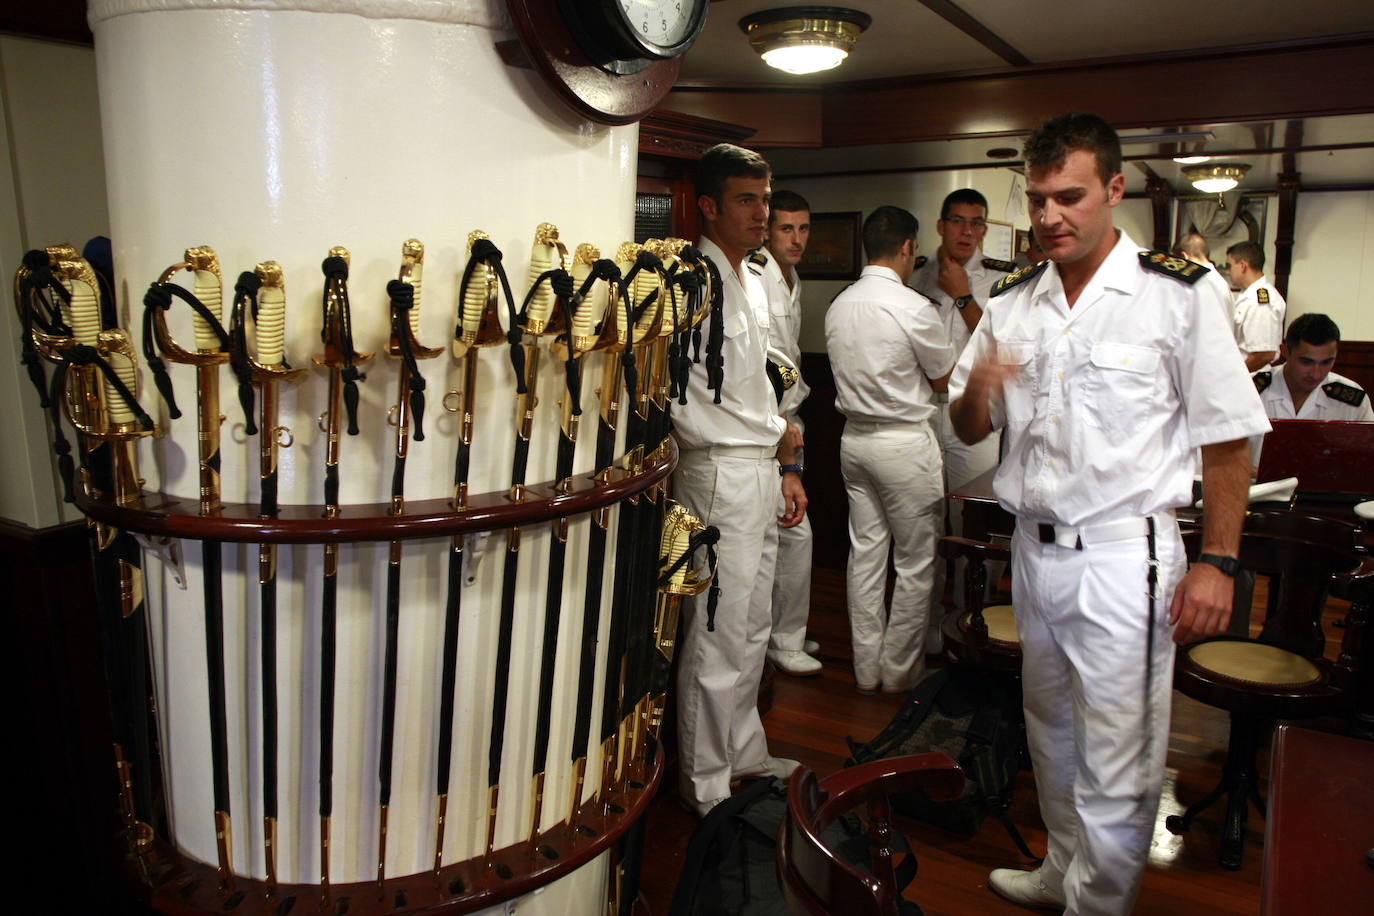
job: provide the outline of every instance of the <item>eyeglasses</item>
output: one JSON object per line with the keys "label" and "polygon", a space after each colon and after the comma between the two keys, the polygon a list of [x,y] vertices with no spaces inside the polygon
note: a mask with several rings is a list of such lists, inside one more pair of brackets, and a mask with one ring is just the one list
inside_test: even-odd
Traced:
{"label": "eyeglasses", "polygon": [[975,231],[981,231],[986,230],[988,224],[986,220],[981,218],[976,218],[971,220],[960,216],[952,216],[944,219],[945,223],[959,230],[963,229],[965,225],[969,226]]}

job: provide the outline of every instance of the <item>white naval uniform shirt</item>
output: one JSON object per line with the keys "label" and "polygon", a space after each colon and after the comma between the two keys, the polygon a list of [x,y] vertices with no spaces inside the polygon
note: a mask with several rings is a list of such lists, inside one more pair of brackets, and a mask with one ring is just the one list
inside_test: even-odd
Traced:
{"label": "white naval uniform shirt", "polygon": [[798,373],[796,383],[784,392],[779,411],[791,420],[811,390],[801,375],[801,352],[799,342],[801,323],[801,291],[800,280],[794,267],[787,268],[793,284],[789,287],[782,268],[771,252],[764,248],[757,253],[767,259],[762,268],[762,280],[769,303],[770,320],[768,332],[770,348],[782,353]]}
{"label": "white naval uniform shirt", "polygon": [[1209,269],[1199,281],[1197,285],[1204,285],[1211,289],[1218,301],[1228,325],[1233,324],[1233,295],[1229,285],[1215,266],[1209,262],[1203,265]]}
{"label": "white naval uniform shirt", "polygon": [[881,423],[914,423],[929,419],[936,411],[929,379],[944,376],[954,363],[954,351],[937,313],[928,299],[903,285],[895,270],[871,264],[863,269],[860,279],[841,292],[830,304],[825,323],[827,346],[837,388],[836,409],[850,420]]}
{"label": "white naval uniform shirt", "polygon": [[[1285,301],[1275,288],[1262,276],[1247,288],[1236,295],[1233,308],[1233,320],[1236,344],[1244,354],[1269,351],[1277,352],[1281,343],[1286,306]],[[1258,296],[1261,290],[1267,291],[1268,303],[1261,303]]]}
{"label": "white naval uniform shirt", "polygon": [[1281,367],[1276,367],[1272,372],[1270,384],[1260,395],[1266,415],[1272,419],[1288,420],[1292,419],[1334,421],[1374,421],[1374,413],[1367,393],[1359,405],[1352,405],[1327,395],[1322,386],[1337,382],[1363,391],[1359,383],[1333,372],[1328,373],[1322,384],[1310,393],[1299,411],[1293,411],[1293,401]]}
{"label": "white naval uniform shirt", "polygon": [[[936,302],[941,319],[954,349],[956,359],[961,355],[972,333],[950,296],[939,286],[939,260],[938,251],[920,267],[915,270],[906,284]],[[970,292],[980,307],[986,308],[991,288],[998,281],[1009,274],[987,267],[982,263],[984,258],[981,248],[976,248],[964,266],[969,280]]]}
{"label": "white naval uniform shirt", "polygon": [[988,402],[994,428],[1005,426],[1004,456],[993,482],[1001,506],[1021,518],[1076,527],[1147,515],[1187,504],[1192,494],[1193,450],[1203,445],[1241,439],[1270,428],[1243,362],[1216,357],[1230,344],[1229,331],[1210,293],[1140,265],[1138,246],[1124,232],[1070,310],[1056,264],[1050,263],[1041,273],[991,300],[951,379],[951,400],[961,396],[974,363],[993,360],[1021,368]]}
{"label": "white naval uniform shirt", "polygon": [[[720,404],[713,403],[715,392],[707,388],[706,359],[690,364],[687,404],[673,406],[674,435],[683,449],[717,446],[776,446],[785,430],[785,421],[778,415],[776,398],[765,368],[769,322],[768,301],[758,277],[728,259],[715,243],[704,237],[696,247],[718,267],[724,290],[722,317],[724,325],[723,353],[725,374]],[[702,324],[703,342],[708,338],[712,316]]]}

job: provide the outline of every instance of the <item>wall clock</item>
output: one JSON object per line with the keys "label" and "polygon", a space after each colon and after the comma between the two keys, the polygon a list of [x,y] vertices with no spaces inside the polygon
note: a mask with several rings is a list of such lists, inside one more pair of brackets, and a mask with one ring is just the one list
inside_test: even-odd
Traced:
{"label": "wall clock", "polygon": [[705,22],[709,0],[507,0],[513,22],[530,63],[562,99],[582,115],[607,124],[631,124],[653,109],[672,87],[680,68],[680,59],[698,37]]}

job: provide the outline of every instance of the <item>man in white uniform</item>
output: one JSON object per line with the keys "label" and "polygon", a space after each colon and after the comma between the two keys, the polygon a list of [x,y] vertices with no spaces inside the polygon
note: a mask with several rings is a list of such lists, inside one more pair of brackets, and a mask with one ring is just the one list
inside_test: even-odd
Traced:
{"label": "man in white uniform", "polygon": [[1233,319],[1231,287],[1210,259],[1210,248],[1205,237],[1198,232],[1189,232],[1175,246],[1174,254],[1209,269],[1198,282],[1212,288],[1217,299],[1223,304],[1225,316],[1229,324]]}
{"label": "man in white uniform", "polygon": [[[762,244],[767,230],[770,168],[758,154],[726,143],[706,151],[699,164],[696,188],[704,227],[699,249],[717,265],[724,290],[723,310],[703,323],[703,335],[709,339],[714,321],[722,322],[725,377],[718,394],[707,387],[707,359],[691,365],[687,403],[673,408],[674,431],[681,457],[673,479],[673,497],[704,522],[719,529],[717,581],[721,592],[713,621],[709,622],[705,598],[685,601],[677,696],[681,796],[700,815],[730,794],[730,780],[749,775],[787,776],[797,763],[770,756],[756,705],[771,620],[771,592],[779,524],[796,525],[804,515],[806,500],[799,473],[779,473],[779,465],[796,463],[790,443],[781,442],[786,427],[765,368],[769,320],[767,300],[758,279],[744,267],[748,251]],[[780,491],[784,515],[778,517]]]}
{"label": "man in white uniform", "polygon": [[[1267,416],[1278,420],[1374,421],[1374,413],[1368,395],[1358,383],[1332,371],[1340,338],[1339,328],[1327,315],[1316,313],[1307,313],[1298,317],[1289,328],[1279,349],[1284,361],[1279,371],[1266,370],[1255,374],[1254,380]],[[1251,439],[1252,462],[1258,465],[1262,436]]]}
{"label": "man in white uniform", "polygon": [[[982,304],[987,302],[992,285],[1016,269],[1015,263],[982,257],[981,243],[986,234],[988,206],[985,196],[970,187],[951,192],[942,203],[940,218],[936,226],[942,242],[932,258],[918,258],[918,267],[907,284],[938,304],[940,317],[958,358],[983,314]],[[943,458],[946,491],[954,491],[997,465],[1001,435],[994,434],[971,446],[958,439],[949,422],[947,392],[938,392],[935,396],[939,406],[938,429]],[[945,588],[945,562],[936,560],[935,603],[926,641],[927,652],[938,653],[942,648],[940,600]],[[966,561],[961,558],[955,566],[956,584],[953,591],[955,608],[964,608],[963,578]],[[950,531],[962,535],[962,500],[948,501]],[[1002,577],[1003,562],[986,563],[988,581],[993,588]]]}
{"label": "man in white uniform", "polygon": [[[784,390],[778,410],[788,423],[796,453],[796,467],[804,465],[803,441],[805,425],[797,412],[810,390],[800,372],[801,287],[796,268],[805,251],[810,231],[810,207],[806,200],[792,191],[776,190],[771,199],[767,245],[751,257],[750,269],[759,271],[769,302],[769,348],[782,354],[796,372],[795,380]],[[780,529],[772,598],[773,623],[767,655],[779,671],[796,676],[819,675],[823,664],[811,654],[819,647],[805,638],[810,602],[812,531],[809,517],[804,517],[800,524]]]}
{"label": "man in white uniform", "polygon": [[1236,343],[1245,359],[1247,368],[1252,373],[1274,362],[1282,337],[1286,303],[1276,288],[1263,275],[1264,255],[1259,245],[1249,241],[1235,243],[1227,249],[1226,271],[1233,287],[1239,290],[1234,300],[1233,318]]}
{"label": "man in white uniform", "polygon": [[[1216,358],[1230,335],[1213,294],[1198,283],[1202,268],[1162,252],[1143,252],[1112,224],[1112,212],[1125,193],[1116,133],[1096,115],[1070,114],[1041,124],[1026,141],[1027,193],[1032,223],[1050,261],[1017,272],[999,285],[951,380],[951,416],[959,435],[972,442],[1003,426],[1005,452],[993,485],[1000,504],[1018,518],[1013,547],[1013,601],[1023,654],[1024,709],[1042,816],[1048,830],[1048,855],[1036,870],[994,869],[988,886],[1021,905],[1063,907],[1068,914],[1129,914],[1137,896],[1156,817],[1169,731],[1174,646],[1224,631],[1229,616],[1248,472],[1247,438],[1269,424],[1239,360]],[[1172,509],[1189,502],[1195,448],[1202,448],[1206,508],[1201,560],[1188,571]]]}
{"label": "man in white uniform", "polygon": [[[883,206],[870,213],[863,226],[863,243],[868,262],[859,279],[833,299],[826,316],[826,341],[837,390],[836,408],[847,418],[841,442],[841,466],[848,498],[850,550],[846,581],[856,681],[860,692],[904,693],[921,681],[925,672],[924,649],[932,599],[936,545],[943,523],[944,493],[933,390],[943,390],[955,355],[937,311],[929,301],[903,284],[915,265],[917,219],[901,208]],[[890,545],[897,576],[889,608],[884,599]]]}

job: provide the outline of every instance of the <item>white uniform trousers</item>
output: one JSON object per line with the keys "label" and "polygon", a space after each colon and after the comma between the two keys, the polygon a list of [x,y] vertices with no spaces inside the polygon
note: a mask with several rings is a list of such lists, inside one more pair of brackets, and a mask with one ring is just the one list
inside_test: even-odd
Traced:
{"label": "white uniform trousers", "polygon": [[673,478],[673,497],[702,521],[719,529],[717,581],[721,589],[712,632],[707,630],[707,593],[684,601],[677,698],[681,790],[685,798],[701,803],[730,795],[730,779],[758,770],[769,756],[756,699],[771,625],[771,597],[778,528],[776,520],[779,486],[775,449],[718,447],[683,451]]}
{"label": "white uniform trousers", "polygon": [[[949,415],[949,404],[946,395],[940,395],[940,440],[944,465],[946,492],[953,491],[998,465],[1001,431],[995,431],[976,444],[969,445],[960,440],[953,428]],[[946,588],[946,561],[937,559],[935,587],[936,604],[931,623],[932,630],[939,627],[942,615],[939,601]],[[964,583],[967,560],[960,557],[955,564],[953,591],[953,605],[961,612],[965,607]],[[963,537],[963,500],[949,500],[947,508],[950,533]],[[1001,560],[985,563],[989,593],[995,589],[1003,574],[1006,565]]]}
{"label": "white uniform trousers", "polygon": [[1171,596],[1186,568],[1177,525],[1166,515],[1156,516],[1159,566],[1149,704],[1145,703],[1148,614],[1148,550],[1145,536],[1088,544],[1082,549],[1040,542],[1035,523],[1018,523],[1012,552],[1014,609],[1023,655],[1022,671],[1025,717],[1041,812],[1049,834],[1048,853],[1040,871],[1046,886],[1064,892],[1067,914],[1129,914],[1138,893],[1154,830],[1168,742],[1174,647],[1167,618]]}
{"label": "white uniform trousers", "polygon": [[[936,544],[943,525],[942,463],[936,434],[929,422],[890,424],[847,421],[841,441],[841,466],[848,498],[850,551],[846,582],[856,681],[866,687],[881,685],[886,691],[897,692],[913,688],[925,675],[924,647],[933,589]],[[890,545],[897,578],[889,608],[884,599]]]}
{"label": "white uniform trousers", "polygon": [[[790,528],[778,528],[777,560],[772,593],[772,629],[769,640],[769,648],[781,651],[803,651],[810,606],[810,591],[812,560],[812,530],[810,516],[806,515],[799,524]],[[798,449],[797,462],[804,465],[803,453]],[[783,514],[780,488],[778,516]],[[804,429],[801,419],[795,417],[792,422]]]}

